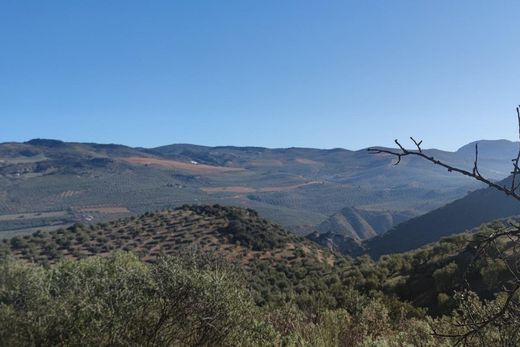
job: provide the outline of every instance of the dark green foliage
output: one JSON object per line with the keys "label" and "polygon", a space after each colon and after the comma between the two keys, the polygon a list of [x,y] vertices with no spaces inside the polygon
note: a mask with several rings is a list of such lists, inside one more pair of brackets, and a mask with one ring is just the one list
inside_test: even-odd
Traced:
{"label": "dark green foliage", "polygon": [[264,328],[254,320],[256,309],[248,298],[247,293],[236,276],[224,268],[198,268],[192,265],[187,265],[174,258],[162,258],[154,265],[144,264],[135,257],[127,254],[117,254],[109,258],[95,257],[80,261],[68,261],[56,264],[49,269],[6,260],[0,264],[0,337],[3,345],[16,346],[45,346],[68,345],[82,346],[167,345],[186,346],[243,345],[253,338],[259,342],[270,337],[268,327]]}
{"label": "dark green foliage", "polygon": [[[284,341],[289,345],[298,345],[297,340],[316,346],[331,344],[369,345],[386,344],[397,347],[405,343],[415,345],[417,337],[427,345],[441,344],[428,335],[428,317],[451,316],[458,305],[455,295],[471,286],[480,300],[494,300],[508,279],[508,273],[495,253],[475,260],[475,251],[472,242],[476,234],[463,234],[449,237],[414,252],[383,256],[377,262],[368,256],[352,259],[319,247],[306,239],[291,234],[278,226],[260,218],[254,211],[215,205],[211,206],[186,206],[173,211],[161,211],[135,218],[122,219],[104,225],[80,226],[49,233],[39,232],[27,237],[3,241],[0,245],[3,259],[9,259],[8,254],[28,262],[35,262],[45,265],[46,269],[7,262],[24,273],[30,269],[41,276],[37,283],[51,283],[51,287],[40,288],[38,294],[47,299],[35,303],[24,317],[25,308],[20,308],[20,318],[7,320],[13,324],[28,324],[34,329],[32,318],[45,313],[36,309],[40,306],[55,305],[52,309],[45,308],[52,317],[45,318],[54,326],[63,326],[68,332],[58,332],[58,337],[75,341],[69,322],[60,320],[82,312],[55,311],[61,309],[70,311],[71,302],[60,308],[60,301],[69,300],[66,287],[57,287],[52,291],[61,295],[54,297],[45,291],[57,285],[52,282],[68,271],[80,274],[85,282],[72,282],[71,290],[81,291],[81,287],[121,298],[121,306],[131,294],[114,294],[103,286],[112,286],[116,291],[123,285],[153,308],[156,302],[164,303],[173,292],[182,293],[185,284],[194,295],[200,290],[209,295],[207,290],[196,287],[187,278],[209,284],[206,277],[221,270],[221,263],[233,264],[233,272],[224,271],[224,276],[240,288],[244,301],[238,301],[263,322],[253,321],[251,335],[261,331],[277,341]],[[84,331],[110,329],[116,329],[123,339],[135,339],[145,344],[137,325],[148,326],[150,317],[143,315],[140,319],[134,311],[103,311],[107,298],[84,297],[85,305],[98,307],[102,315],[119,314],[105,329],[99,326],[106,323],[94,313],[87,313],[100,321],[83,322],[81,317],[75,319]],[[175,311],[181,313],[188,326],[198,326],[201,313],[196,309],[217,309],[216,315],[229,306],[206,306],[183,295],[182,302],[197,307],[191,311],[176,305]],[[33,281],[27,277],[5,278],[5,283],[16,282],[16,289],[2,287],[12,295],[32,292]],[[127,259],[132,268],[143,269],[137,277],[126,278],[125,272],[117,273],[113,265],[122,259]],[[120,249],[131,250],[147,263],[142,263],[135,258],[110,257],[111,251]],[[54,333],[40,332],[32,337],[6,336],[15,340],[38,337],[47,345]],[[486,235],[501,229],[504,223],[495,223],[481,228],[479,232]],[[106,260],[95,257],[91,260],[60,262],[61,257],[82,259],[97,254],[109,256]],[[186,277],[179,290],[168,285],[179,286],[177,282],[170,282],[178,273]],[[164,263],[166,254],[183,257],[183,262]],[[295,324],[279,321],[282,312],[294,317]],[[88,343],[109,344],[108,340],[96,340],[96,335],[85,339]],[[123,316],[128,317],[129,331],[119,325]],[[129,301],[129,306],[139,307],[145,303]],[[499,243],[496,250],[507,250],[507,244]],[[385,322],[375,319],[378,315],[389,321]],[[219,337],[212,335],[210,340],[218,341]],[[370,325],[377,326],[377,331],[370,330]],[[183,336],[183,331],[176,331],[177,336]],[[146,286],[136,278],[146,280]],[[219,331],[225,331],[226,326],[220,326]],[[22,332],[30,327],[15,329]],[[15,314],[11,309],[3,313]],[[92,270],[94,266],[105,270]],[[173,323],[169,327],[180,328]],[[86,275],[82,269],[89,269]]]}
{"label": "dark green foliage", "polygon": [[227,226],[218,230],[222,234],[228,236],[233,243],[239,242],[241,245],[250,248],[255,251],[263,251],[286,246],[287,242],[295,239],[300,240],[297,236],[291,235],[284,230],[277,226],[266,223],[262,223],[262,221],[257,219],[253,220],[243,218],[240,215],[232,214],[227,217],[231,220]]}
{"label": "dark green foliage", "polygon": [[3,345],[16,346],[203,346],[336,346],[386,345],[442,346],[442,342],[432,338],[427,322],[398,314],[392,315],[392,303],[386,299],[370,298],[350,289],[343,292],[343,309],[328,309],[336,303],[329,302],[331,298],[322,292],[300,296],[296,301],[274,303],[265,309],[261,309],[252,304],[251,296],[244,286],[240,275],[217,259],[196,256],[183,259],[169,257],[161,258],[154,264],[145,264],[132,255],[119,253],[107,258],[93,257],[84,260],[59,262],[48,268],[26,264],[19,261],[5,260],[0,264],[0,339]]}

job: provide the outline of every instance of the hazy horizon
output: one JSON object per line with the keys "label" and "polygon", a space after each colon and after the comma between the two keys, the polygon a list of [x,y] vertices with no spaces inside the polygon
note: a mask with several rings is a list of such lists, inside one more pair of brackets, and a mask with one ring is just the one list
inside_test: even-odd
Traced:
{"label": "hazy horizon", "polygon": [[[293,148],[304,149],[331,150],[339,149],[351,151],[359,151],[366,150],[371,147],[379,147],[398,148],[395,144],[388,146],[374,144],[370,146],[359,148],[337,147],[308,147],[302,146],[274,147],[251,145],[243,145],[239,146],[231,144],[209,145],[195,143],[177,142],[161,144],[158,146],[149,147],[145,146],[134,146],[123,143],[109,142],[76,141],[67,141],[59,139],[44,138],[39,137],[18,141],[8,141],[0,142],[0,144],[9,143],[26,143],[35,140],[55,140],[66,143],[96,144],[103,145],[113,145],[147,149],[151,149],[165,146],[178,145],[182,145],[197,146],[213,148],[225,147],[248,148],[264,148],[273,150],[280,149],[289,149]],[[502,138],[503,139],[476,139],[467,143],[463,144],[459,147],[454,149],[448,149],[432,146],[422,146],[424,150],[440,150],[448,152],[455,152],[461,148],[475,142],[486,141],[495,142],[502,141],[506,141],[514,143],[520,143],[520,141],[511,140]],[[405,148],[413,149],[414,147],[413,142],[407,140],[410,139],[398,140]]]}

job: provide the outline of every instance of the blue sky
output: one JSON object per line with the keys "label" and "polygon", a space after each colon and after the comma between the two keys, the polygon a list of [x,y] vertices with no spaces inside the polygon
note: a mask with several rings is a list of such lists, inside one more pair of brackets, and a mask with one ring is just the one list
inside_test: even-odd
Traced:
{"label": "blue sky", "polygon": [[35,137],[87,142],[117,143],[149,147],[173,143],[191,143],[209,145],[251,145],[273,147],[363,148],[372,145],[391,145],[394,138],[406,139],[411,135],[424,140],[426,147],[454,149],[474,139],[517,138],[514,108],[520,101],[520,1],[417,1],[288,1],[129,1],[79,1],[67,0],[33,1],[1,0],[0,8],[0,141],[24,141]]}

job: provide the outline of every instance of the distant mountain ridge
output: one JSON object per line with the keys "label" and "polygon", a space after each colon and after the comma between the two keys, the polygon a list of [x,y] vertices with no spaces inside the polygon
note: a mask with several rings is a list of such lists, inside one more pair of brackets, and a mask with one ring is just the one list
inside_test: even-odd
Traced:
{"label": "distant mountain ridge", "polygon": [[[376,258],[385,254],[402,252],[411,250],[439,240],[452,234],[461,233],[474,228],[484,223],[503,218],[520,215],[520,201],[508,196],[491,188],[484,188],[470,193],[464,197],[435,210],[400,224],[391,230],[384,234],[366,241],[364,245],[370,255]],[[502,185],[511,185],[511,178],[501,181]]]}
{"label": "distant mountain ridge", "polygon": [[479,158],[501,160],[508,160],[515,157],[518,152],[520,142],[515,142],[508,140],[503,139],[499,140],[480,140],[472,142],[461,147],[456,151],[456,153],[465,155],[469,156],[475,154],[475,145],[478,144],[479,146]]}
{"label": "distant mountain ridge", "polygon": [[[327,150],[304,148],[273,149],[257,147],[235,147],[231,146],[211,147],[184,144],[164,146],[150,149],[111,144],[75,143],[44,139],[36,139],[21,143],[0,143],[0,231],[27,232],[50,226],[66,225],[79,221],[91,221],[100,222],[161,208],[188,204],[215,203],[253,208],[263,216],[301,234],[307,234],[334,214],[348,206],[384,215],[388,211],[416,216],[443,205],[479,187],[477,183],[456,176],[420,160],[404,160],[400,166],[393,166],[394,159],[386,156],[372,155],[365,150],[355,151],[336,149]],[[463,150],[456,152],[425,150],[430,154],[456,165],[471,168],[473,156]],[[493,158],[483,157],[481,163],[482,172],[498,179],[507,176],[510,162],[501,163]],[[357,236],[364,238],[380,233],[372,222],[368,222],[369,226]],[[353,214],[346,224],[364,223]],[[500,141],[499,146],[516,148],[516,144]],[[486,146],[495,146],[492,140],[480,146],[483,154]]]}

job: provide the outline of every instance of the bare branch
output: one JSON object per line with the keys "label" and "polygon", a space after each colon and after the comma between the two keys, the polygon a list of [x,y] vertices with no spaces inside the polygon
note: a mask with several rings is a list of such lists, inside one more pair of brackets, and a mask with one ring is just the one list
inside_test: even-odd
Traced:
{"label": "bare branch", "polygon": [[422,140],[418,142],[412,137],[409,138],[413,141],[417,148],[419,152],[422,152],[422,148],[420,147],[423,141]]}
{"label": "bare branch", "polygon": [[[498,254],[498,258],[504,262],[511,276],[506,286],[504,282],[504,289],[507,294],[505,301],[498,310],[493,313],[488,313],[486,318],[480,319],[474,317],[471,310],[476,308],[469,308],[469,321],[454,324],[459,328],[464,328],[463,332],[451,334],[442,334],[434,330],[434,336],[455,339],[455,346],[467,343],[470,338],[480,338],[482,344],[484,340],[482,333],[487,326],[507,315],[520,290],[519,262],[520,236],[520,226],[512,223],[510,228],[505,227],[486,236],[480,235],[475,235],[475,241],[469,242],[478,244],[472,249],[476,251],[475,260],[493,247],[493,254]],[[395,165],[399,164],[403,157],[410,156],[420,157],[451,172],[455,172],[472,178],[492,188],[520,201],[520,196],[517,192],[520,187],[519,177],[520,173],[520,144],[516,157],[512,160],[513,168],[511,172],[512,181],[510,186],[501,185],[481,175],[479,168],[479,150],[478,141],[475,145],[475,154],[472,171],[470,171],[455,167],[439,160],[423,152],[421,146],[423,141],[416,141],[412,136],[410,138],[417,150],[409,150],[405,148],[396,140],[397,149],[368,148],[369,152],[375,154],[388,154],[397,158]],[[514,245],[506,252],[499,248],[497,240],[503,237]],[[520,137],[520,105],[516,109],[518,123],[519,139]]]}
{"label": "bare branch", "polygon": [[[516,178],[519,173],[520,173],[520,169],[518,165],[520,160],[520,146],[519,144],[519,149],[516,158],[512,160],[513,164],[512,179],[511,188],[509,188],[513,191],[515,191],[519,188],[520,184],[516,185]],[[516,109],[517,115],[519,134],[519,140],[520,138],[520,106],[519,105]]]}
{"label": "bare branch", "polygon": [[513,289],[509,291],[505,302],[497,312],[493,314],[483,321],[461,324],[460,327],[469,327],[469,330],[467,332],[460,334],[445,334],[439,333],[434,330],[433,335],[438,337],[451,338],[458,338],[453,346],[457,346],[464,342],[466,342],[470,337],[480,333],[486,326],[496,321],[500,318],[506,313],[512,302],[516,294],[520,289],[520,284],[517,284]]}
{"label": "bare branch", "polygon": [[474,161],[473,174],[481,177],[481,176],[478,170],[478,158],[479,152],[478,143],[479,142],[475,143],[475,157]]}
{"label": "bare branch", "polygon": [[[398,147],[398,150],[377,148],[368,148],[368,152],[375,154],[387,154],[395,156],[398,160],[393,165],[398,165],[401,161],[403,157],[410,156],[417,156],[427,160],[434,164],[445,168],[450,172],[456,172],[472,178],[485,184],[488,186],[497,190],[520,201],[520,194],[517,193],[520,183],[516,186],[516,178],[520,171],[519,165],[520,159],[520,148],[516,159],[513,159],[513,166],[512,177],[513,183],[511,187],[502,186],[491,180],[481,175],[478,168],[478,153],[479,155],[478,142],[475,146],[475,158],[472,172],[452,166],[424,153],[421,147],[422,141],[417,142],[412,136],[411,139],[417,148],[417,150],[409,150],[403,147],[397,139],[394,141]],[[519,125],[519,137],[520,135],[520,106],[516,108]]]}

